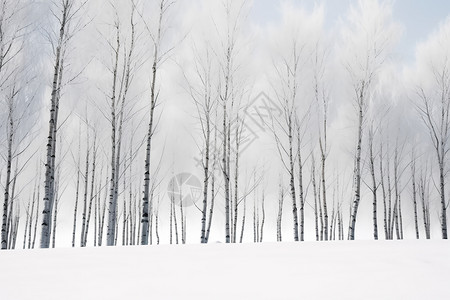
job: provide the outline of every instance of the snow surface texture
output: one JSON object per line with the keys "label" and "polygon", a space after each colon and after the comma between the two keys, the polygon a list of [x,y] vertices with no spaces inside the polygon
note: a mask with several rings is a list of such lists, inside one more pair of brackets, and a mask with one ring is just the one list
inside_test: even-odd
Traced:
{"label": "snow surface texture", "polygon": [[77,300],[96,299],[206,299],[210,300],[221,299],[359,299],[450,299],[450,241],[435,240],[431,241],[365,241],[242,244],[174,245],[62,249],[0,251],[0,300],[39,299]]}

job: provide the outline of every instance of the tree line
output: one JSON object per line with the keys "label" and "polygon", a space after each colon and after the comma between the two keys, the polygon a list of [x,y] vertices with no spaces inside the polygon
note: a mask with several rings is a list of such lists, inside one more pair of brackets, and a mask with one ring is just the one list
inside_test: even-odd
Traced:
{"label": "tree line", "polygon": [[[415,67],[399,67],[392,55],[401,27],[393,20],[391,3],[375,0],[360,1],[350,8],[336,42],[325,28],[324,6],[316,6],[310,10],[293,6],[282,6],[280,24],[265,31],[264,53],[260,55],[263,66],[251,66],[256,53],[249,30],[251,3],[247,1],[199,1],[197,21],[188,31],[177,22],[184,4],[171,0],[137,1],[112,1],[102,5],[106,13],[100,16],[94,14],[95,0],[55,0],[46,6],[25,0],[2,0],[0,4],[0,74],[2,145],[1,181],[4,192],[1,237],[2,249],[15,249],[19,235],[25,248],[48,248],[57,246],[57,237],[71,241],[71,247],[160,244],[161,221],[168,223],[169,243],[186,243],[190,232],[202,243],[208,243],[212,234],[227,243],[242,243],[252,237],[254,242],[268,240],[267,228],[273,227],[275,241],[287,240],[303,241],[309,237],[316,240],[352,240],[356,238],[358,220],[368,217],[373,239],[403,239],[410,225],[415,238],[431,238],[434,215],[442,238],[447,240],[447,158],[450,123],[450,22],[446,22],[417,50]],[[182,117],[192,120],[192,147],[199,151],[195,172],[201,179],[196,191],[182,189],[182,184],[172,178],[166,195],[166,177],[176,178],[166,158],[170,152],[162,136],[174,116],[166,106],[171,97],[180,97],[190,112]],[[271,156],[258,161],[257,135],[249,118],[257,119],[271,148]],[[255,85],[267,92],[264,108],[252,102]],[[101,41],[91,48],[89,36],[94,36]],[[36,11],[52,18],[40,22]],[[176,81],[181,92],[170,94]],[[197,201],[185,203],[186,192]],[[360,204],[367,213],[361,217]],[[288,222],[291,230],[283,229]]]}

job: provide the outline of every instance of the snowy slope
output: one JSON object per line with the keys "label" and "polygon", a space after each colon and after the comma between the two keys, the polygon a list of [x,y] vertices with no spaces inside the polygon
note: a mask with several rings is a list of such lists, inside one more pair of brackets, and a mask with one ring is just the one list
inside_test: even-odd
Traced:
{"label": "snowy slope", "polygon": [[430,241],[382,241],[275,243],[229,245],[225,244],[133,247],[4,251],[0,251],[0,300],[40,299],[188,299],[391,299],[450,299],[450,241]]}

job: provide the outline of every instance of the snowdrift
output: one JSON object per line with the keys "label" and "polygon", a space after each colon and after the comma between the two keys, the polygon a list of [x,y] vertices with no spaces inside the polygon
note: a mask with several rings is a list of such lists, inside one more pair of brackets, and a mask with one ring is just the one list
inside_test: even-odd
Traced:
{"label": "snowdrift", "polygon": [[450,299],[450,241],[435,240],[431,241],[364,241],[244,244],[174,245],[33,250],[0,251],[0,300],[44,299],[48,300],[91,299],[209,299],[359,299]]}

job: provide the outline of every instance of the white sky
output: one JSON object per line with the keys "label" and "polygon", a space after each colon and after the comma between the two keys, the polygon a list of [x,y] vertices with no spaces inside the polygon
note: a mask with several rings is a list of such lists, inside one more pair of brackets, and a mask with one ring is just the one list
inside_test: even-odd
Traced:
{"label": "white sky", "polygon": [[[411,61],[414,57],[415,46],[419,43],[425,41],[427,37],[431,33],[450,15],[450,1],[446,0],[434,0],[430,1],[418,0],[393,0],[393,14],[395,19],[404,26],[402,35],[398,45],[398,51],[401,58],[407,61]],[[293,3],[299,3],[303,6],[312,7],[317,3],[323,3],[325,8],[326,18],[326,26],[329,28],[333,27],[339,19],[344,18],[347,11],[350,5],[357,3],[357,0],[324,0],[320,1],[314,0],[297,0]],[[283,1],[265,0],[255,0],[251,14],[251,20],[262,26],[268,23],[276,22],[280,16],[280,5]]]}

